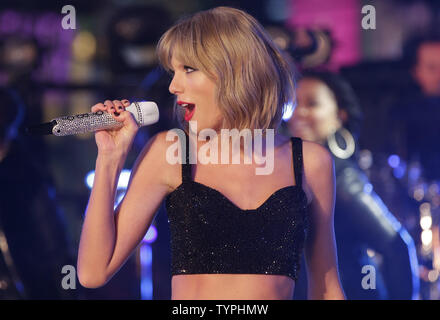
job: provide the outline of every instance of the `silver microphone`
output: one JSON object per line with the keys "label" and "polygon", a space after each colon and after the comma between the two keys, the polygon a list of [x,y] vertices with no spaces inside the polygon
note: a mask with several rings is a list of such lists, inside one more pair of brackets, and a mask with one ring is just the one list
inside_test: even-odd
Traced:
{"label": "silver microphone", "polygon": [[[71,116],[65,116],[56,118],[49,122],[26,128],[26,132],[32,134],[52,134],[58,136],[63,136],[79,134],[101,130],[116,129],[123,126],[123,123],[115,120],[110,113],[100,110],[99,111]],[[155,102],[147,101],[141,102],[134,102],[124,109],[132,113],[139,126],[144,126],[156,123],[159,119],[159,110],[157,105]]]}

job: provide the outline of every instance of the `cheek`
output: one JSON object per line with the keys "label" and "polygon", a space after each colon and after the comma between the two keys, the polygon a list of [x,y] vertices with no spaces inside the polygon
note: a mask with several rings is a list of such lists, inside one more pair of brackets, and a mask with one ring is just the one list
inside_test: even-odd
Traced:
{"label": "cheek", "polygon": [[303,119],[307,120],[307,122],[310,126],[312,130],[321,124],[325,116],[323,113],[315,108],[309,108],[308,111],[307,116]]}
{"label": "cheek", "polygon": [[219,107],[218,106],[214,95],[215,94],[210,92],[209,94],[205,95],[206,98],[204,102],[205,102],[204,106],[203,119],[204,119],[211,124],[217,124],[220,120],[222,118],[222,114]]}
{"label": "cheek", "polygon": [[330,126],[332,126],[333,122],[333,119],[334,115],[329,110],[323,109],[317,109],[313,111],[315,112],[311,112],[310,121],[312,127],[315,131],[321,135],[326,135],[327,131],[328,131]]}
{"label": "cheek", "polygon": [[416,77],[418,81],[424,84],[431,82],[435,77],[435,73],[428,67],[423,67],[425,68],[421,68],[417,69],[416,73]]}
{"label": "cheek", "polygon": [[202,109],[201,107],[199,110],[199,114],[197,115],[196,113],[195,121],[196,119],[198,123],[198,127],[200,130],[205,129],[214,129],[218,128],[221,124],[222,123],[222,119],[221,115],[218,110],[212,107],[213,106],[209,106],[207,107]]}
{"label": "cheek", "polygon": [[221,124],[222,120],[222,116],[220,112],[217,108],[212,108],[209,113],[206,114],[206,122],[209,123],[212,128],[216,128]]}

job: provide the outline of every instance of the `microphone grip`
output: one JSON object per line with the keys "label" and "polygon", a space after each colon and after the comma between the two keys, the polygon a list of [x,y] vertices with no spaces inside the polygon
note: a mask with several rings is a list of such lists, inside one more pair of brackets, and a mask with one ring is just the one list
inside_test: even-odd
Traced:
{"label": "microphone grip", "polygon": [[[100,110],[98,111],[75,115],[58,117],[49,122],[26,128],[25,132],[29,134],[52,134],[56,136],[63,136],[80,134],[102,130],[109,130],[121,128],[124,124],[114,119],[110,113]],[[130,112],[139,126],[144,126],[156,123],[159,119],[159,110],[157,104],[151,101],[144,101],[140,102],[134,102],[128,106],[125,110]]]}
{"label": "microphone grip", "polygon": [[94,113],[91,112],[74,116],[65,116],[53,119],[56,123],[52,129],[52,133],[57,136],[63,136],[79,134],[101,130],[105,130],[116,129],[122,127],[123,123],[117,121],[113,118],[111,114],[100,110]]}

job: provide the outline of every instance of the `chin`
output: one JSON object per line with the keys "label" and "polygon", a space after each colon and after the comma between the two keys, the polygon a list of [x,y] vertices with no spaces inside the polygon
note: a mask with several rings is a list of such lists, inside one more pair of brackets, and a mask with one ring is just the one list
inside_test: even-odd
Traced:
{"label": "chin", "polygon": [[314,141],[314,137],[315,138],[313,134],[308,134],[308,132],[307,131],[297,130],[293,132],[293,134],[294,136],[299,137],[304,140],[313,141]]}

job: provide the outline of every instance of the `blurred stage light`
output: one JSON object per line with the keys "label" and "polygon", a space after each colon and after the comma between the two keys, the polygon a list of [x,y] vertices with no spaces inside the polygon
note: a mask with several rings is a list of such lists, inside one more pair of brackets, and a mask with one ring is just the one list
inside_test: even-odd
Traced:
{"label": "blurred stage light", "polygon": [[[125,169],[123,169],[120,174],[118,182],[117,189],[126,189],[128,186],[129,181],[131,173],[131,170]],[[95,173],[94,169],[87,174],[85,179],[85,183],[89,189],[92,189],[93,185],[94,177]]]}
{"label": "blurred stage light", "polygon": [[282,119],[287,122],[292,116],[294,112],[296,105],[296,103],[289,102],[289,103],[285,105],[283,114]]}
{"label": "blurred stage light", "polygon": [[157,230],[155,226],[153,225],[151,225],[146,234],[144,238],[143,237],[143,242],[148,243],[153,243],[157,238]]}
{"label": "blurred stage light", "polygon": [[432,224],[432,218],[429,216],[422,216],[420,220],[420,225],[423,230],[427,230],[431,228]]}
{"label": "blurred stage light", "polygon": [[397,179],[401,179],[405,176],[406,170],[406,163],[404,161],[400,161],[399,165],[395,168],[393,170],[393,174]]}
{"label": "blurred stage light", "polygon": [[416,163],[412,163],[410,166],[409,173],[409,179],[413,181],[414,181],[418,180],[421,174],[421,170],[420,165]]}
{"label": "blurred stage light", "polygon": [[439,187],[438,183],[433,183],[429,185],[428,189],[428,193],[430,197],[434,197],[438,195],[439,195]]}
{"label": "blurred stage light", "polygon": [[431,206],[429,202],[425,202],[421,204],[419,208],[420,213],[422,216],[431,215]]}
{"label": "blurred stage light", "polygon": [[152,300],[153,296],[152,267],[152,247],[148,244],[141,244],[140,248],[141,280],[140,286],[141,288],[141,300]]}
{"label": "blurred stage light", "polygon": [[94,170],[90,171],[86,176],[85,181],[86,186],[90,189],[92,189],[93,185],[94,177]]}
{"label": "blurred stage light", "polygon": [[16,35],[17,36],[5,38],[0,48],[0,63],[6,70],[11,71],[15,71],[22,72],[31,70],[35,67],[38,62],[39,56],[39,49],[35,40],[21,37]]}
{"label": "blurred stage light", "polygon": [[366,170],[370,168],[373,162],[373,159],[371,151],[364,149],[365,150],[361,150],[359,154],[359,158],[358,163],[361,168],[361,169]]}
{"label": "blurred stage light", "polygon": [[412,195],[414,199],[418,201],[422,201],[423,200],[425,195],[424,188],[421,186],[417,186],[414,190]]}
{"label": "blurred stage light", "polygon": [[121,202],[125,195],[125,192],[123,192],[117,196],[114,206],[114,209],[116,209],[120,202]]}
{"label": "blurred stage light", "polygon": [[430,230],[423,230],[421,234],[421,239],[422,243],[424,246],[428,246],[431,245],[432,241],[432,231]]}
{"label": "blurred stage light", "polygon": [[388,162],[389,166],[393,168],[397,168],[399,166],[400,162],[400,157],[397,155],[390,155],[388,158]]}
{"label": "blurred stage light", "polygon": [[117,188],[120,189],[126,189],[128,186],[131,173],[131,170],[125,169],[123,169],[119,177]]}
{"label": "blurred stage light", "polygon": [[438,280],[439,276],[439,271],[437,270],[430,270],[428,273],[428,280],[431,282],[436,282]]}
{"label": "blurred stage light", "polygon": [[373,187],[371,183],[366,183],[364,186],[364,192],[368,194],[371,194],[372,190],[373,192]]}
{"label": "blurred stage light", "polygon": [[367,255],[371,258],[373,258],[375,255],[376,254],[374,250],[368,248],[366,251],[367,251]]}
{"label": "blurred stage light", "polygon": [[95,56],[96,52],[96,40],[95,36],[91,33],[87,31],[80,31],[75,37],[73,41],[72,46],[73,57],[77,60],[82,62],[86,62],[91,60]]}

